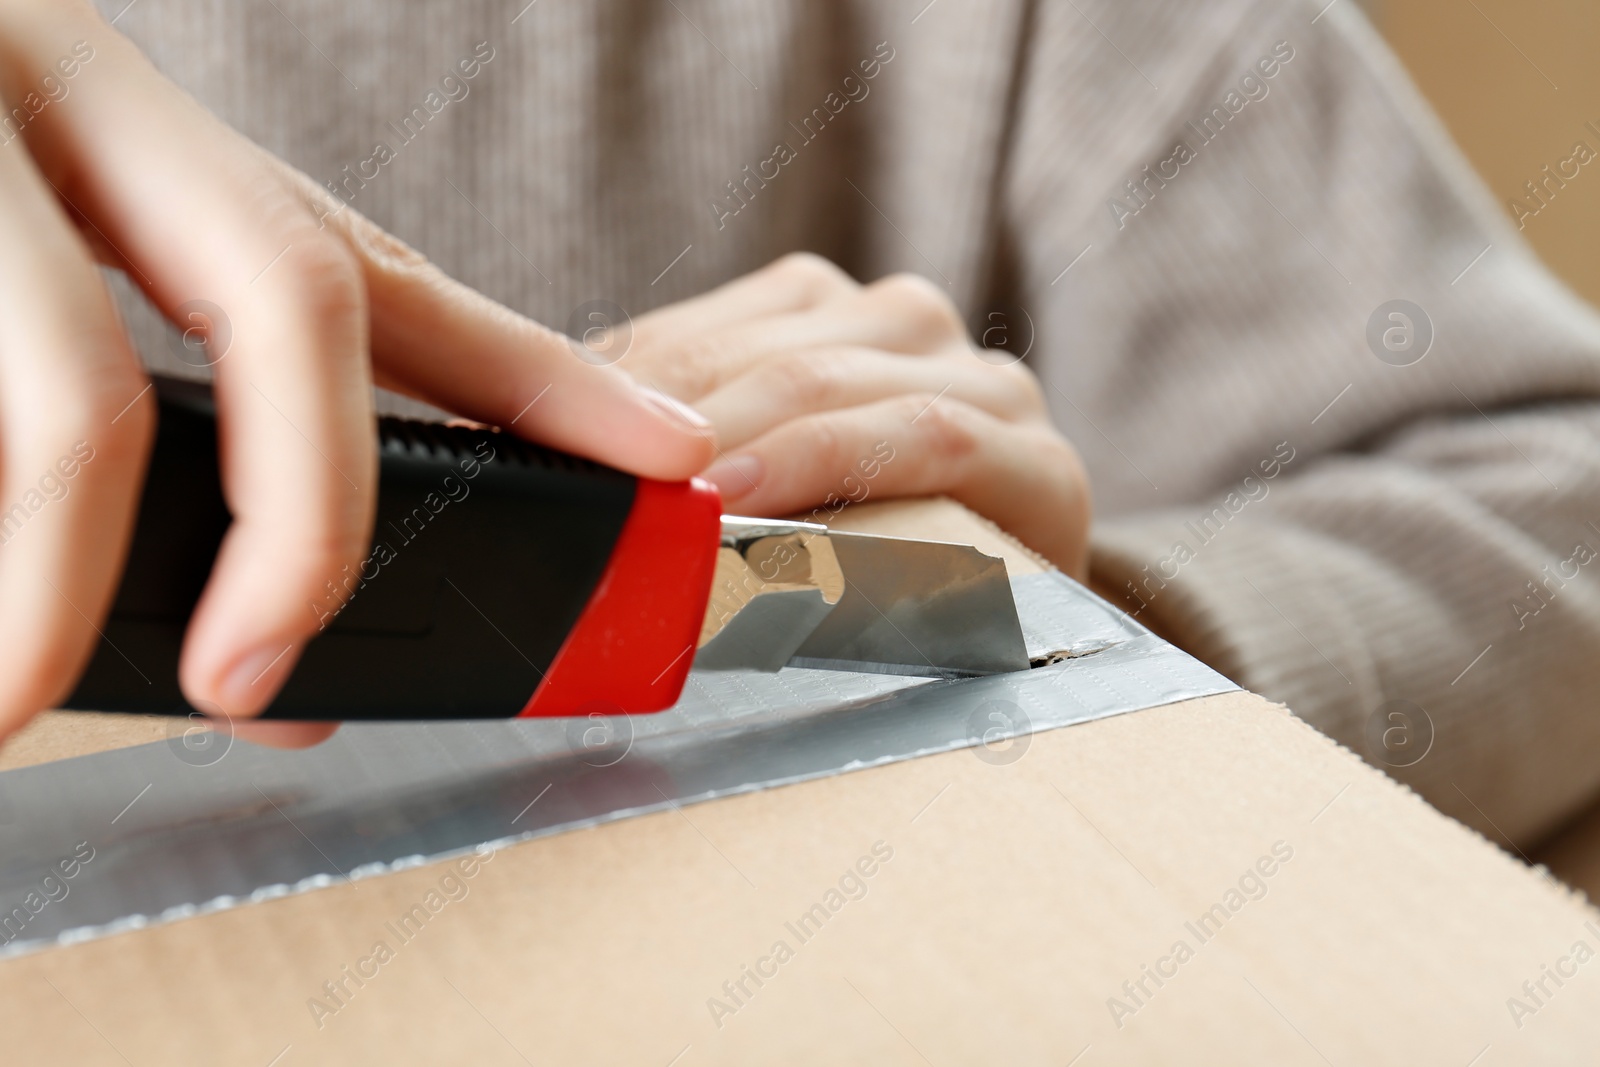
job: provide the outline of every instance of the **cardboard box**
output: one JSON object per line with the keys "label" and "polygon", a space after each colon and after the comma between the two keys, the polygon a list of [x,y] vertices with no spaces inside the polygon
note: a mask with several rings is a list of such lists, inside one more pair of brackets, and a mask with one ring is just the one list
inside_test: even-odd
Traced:
{"label": "cardboard box", "polygon": [[[1560,884],[1520,864],[1265,699],[1238,692],[1173,704],[1034,735],[1021,759],[999,766],[958,750],[512,845],[464,869],[441,863],[0,962],[0,1013],[9,1063],[138,1064],[561,1063],[1184,1064],[1580,1063],[1600,1039],[1600,917]],[[887,519],[904,532],[995,537],[969,517],[901,507]],[[66,753],[75,719],[53,718],[23,741],[24,754]],[[403,921],[431,893],[446,902],[421,923]]]}

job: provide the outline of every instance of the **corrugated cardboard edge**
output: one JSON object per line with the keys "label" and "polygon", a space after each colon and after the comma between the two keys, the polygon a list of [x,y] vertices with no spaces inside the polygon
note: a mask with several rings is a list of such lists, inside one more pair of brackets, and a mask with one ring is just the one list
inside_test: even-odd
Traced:
{"label": "corrugated cardboard edge", "polygon": [[[1362,768],[1368,778],[1383,781],[1405,796],[1409,804],[1420,807],[1437,816],[1455,832],[1462,834],[1491,849],[1506,864],[1520,872],[1534,875],[1553,896],[1565,904],[1579,907],[1600,926],[1600,912],[1583,889],[1563,882],[1545,864],[1525,862],[1475,828],[1442,813],[1409,785],[1374,766],[1353,750],[1311,726],[1285,705],[1251,693],[1249,695],[1286,717],[1326,746],[1348,757]],[[1203,696],[1200,700],[1214,699]]]}

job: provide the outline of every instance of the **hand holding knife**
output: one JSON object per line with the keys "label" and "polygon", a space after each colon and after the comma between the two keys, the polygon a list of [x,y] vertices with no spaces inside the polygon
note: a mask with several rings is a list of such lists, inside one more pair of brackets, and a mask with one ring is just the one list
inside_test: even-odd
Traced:
{"label": "hand holding knife", "polygon": [[[1003,561],[966,546],[830,531],[822,525],[721,516],[718,492],[702,480],[668,484],[634,477],[491,430],[381,419],[379,501],[372,551],[359,568],[331,576],[323,600],[307,604],[323,625],[264,718],[312,720],[493,718],[655,712],[674,704],[691,670],[778,670],[786,665],[941,677],[1024,669],[1028,663]],[[124,577],[95,655],[65,706],[85,710],[188,714],[176,671],[184,632],[230,519],[219,485],[214,417],[205,387],[161,380],[160,427]]]}

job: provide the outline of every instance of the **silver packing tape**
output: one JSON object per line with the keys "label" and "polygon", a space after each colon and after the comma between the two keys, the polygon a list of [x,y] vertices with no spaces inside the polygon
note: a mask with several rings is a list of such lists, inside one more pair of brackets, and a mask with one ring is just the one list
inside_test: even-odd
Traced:
{"label": "silver packing tape", "polygon": [[270,750],[202,731],[177,718],[170,740],[0,773],[0,957],[386,873],[466,853],[669,808],[973,746],[996,763],[1025,751],[1012,738],[1239,687],[1146,630],[1058,573],[1012,580],[1030,656],[1054,661],[1031,670],[951,681],[799,669],[693,674],[679,705],[659,715],[495,723],[352,724],[321,746],[299,751]]}

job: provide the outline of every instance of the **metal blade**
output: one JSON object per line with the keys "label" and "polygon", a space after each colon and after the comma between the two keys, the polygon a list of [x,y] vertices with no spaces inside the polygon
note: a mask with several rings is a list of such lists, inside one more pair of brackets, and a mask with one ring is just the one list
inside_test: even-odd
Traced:
{"label": "metal blade", "polygon": [[774,590],[754,599],[697,652],[693,666],[695,670],[754,670],[771,673],[787,665],[798,648],[834,607],[819,589]]}
{"label": "metal blade", "polygon": [[778,671],[841,598],[845,582],[833,554],[826,528],[816,524],[773,522],[724,516],[716,570],[704,617],[694,668],[701,671],[754,670],[770,673]]}
{"label": "metal blade", "polygon": [[839,532],[828,535],[846,582],[841,600],[798,649],[790,662],[793,666],[939,677],[980,675],[1028,669],[1029,661],[1004,561],[966,545]]}
{"label": "metal blade", "polygon": [[694,669],[773,671],[790,666],[929,677],[962,677],[1026,669],[1028,658],[1004,561],[966,545],[832,531],[818,525],[724,517],[723,546]]}

